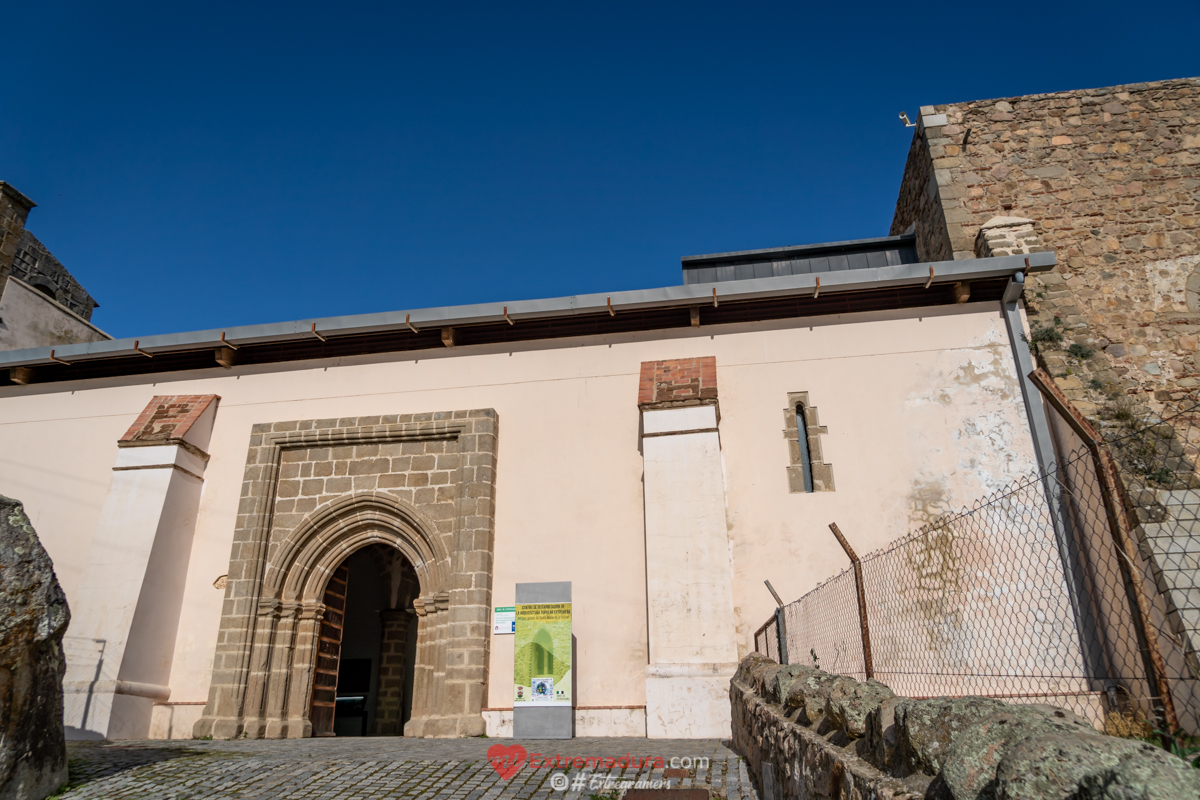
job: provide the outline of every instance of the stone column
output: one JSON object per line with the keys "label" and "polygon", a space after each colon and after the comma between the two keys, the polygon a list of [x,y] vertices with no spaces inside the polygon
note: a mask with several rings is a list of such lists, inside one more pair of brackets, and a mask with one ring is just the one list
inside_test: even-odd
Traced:
{"label": "stone column", "polygon": [[406,672],[408,630],[414,615],[406,610],[389,609],[380,612],[383,629],[375,717],[374,735],[398,735],[402,733],[403,701]]}
{"label": "stone column", "polygon": [[77,594],[77,614],[67,638],[68,671],[64,683],[64,717],[69,738],[148,738],[153,702],[170,698],[169,678],[207,454],[203,450],[208,444],[218,397],[206,396],[155,396],[120,441],[112,481],[87,558],[88,568]]}
{"label": "stone column", "polygon": [[[288,706],[288,695],[295,648],[295,638],[303,607],[301,603],[291,601],[280,603],[274,617],[274,634],[269,656],[270,660],[264,708],[264,725],[261,729],[264,738],[286,738]],[[252,736],[247,726],[248,736]]]}
{"label": "stone column", "polygon": [[[288,686],[287,720],[278,733],[279,738],[306,738],[311,736],[312,728],[310,713],[314,675],[316,666],[319,631],[326,607],[323,603],[303,604],[300,611],[293,646],[289,654],[291,665],[291,674]],[[274,733],[268,728],[268,734]]]}
{"label": "stone column", "polygon": [[259,605],[246,694],[244,734],[249,738],[262,738],[266,727],[266,720],[264,716],[266,698],[272,665],[271,660],[276,631],[281,617],[282,607],[278,600]]}
{"label": "stone column", "polygon": [[[428,696],[427,717],[424,727],[423,736],[430,737],[454,736],[457,730],[457,719],[445,719],[452,714],[453,709],[448,709],[446,700],[447,690],[446,680],[447,674],[446,670],[450,616],[448,592],[440,592],[432,597],[435,613],[431,615],[432,629],[432,653],[430,682],[427,688]],[[425,608],[431,608],[428,601]]]}
{"label": "stone column", "polygon": [[418,632],[411,718],[404,728],[404,736],[409,737],[420,737],[424,735],[425,722],[431,708],[431,693],[433,682],[433,668],[434,634],[436,614],[436,606],[431,598],[418,597],[414,601],[414,609],[417,616]]}
{"label": "stone column", "polygon": [[724,477],[719,434],[715,358],[699,358],[642,363],[639,405],[642,410],[649,645],[650,662],[646,672],[647,735],[652,738],[718,738],[731,736],[728,683],[737,667],[732,577],[726,518]]}

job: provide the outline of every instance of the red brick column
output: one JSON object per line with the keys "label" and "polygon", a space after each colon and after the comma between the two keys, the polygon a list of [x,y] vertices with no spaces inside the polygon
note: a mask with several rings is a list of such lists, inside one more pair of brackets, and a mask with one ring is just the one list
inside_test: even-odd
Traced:
{"label": "red brick column", "polygon": [[691,358],[642,362],[641,366],[638,403],[640,407],[663,407],[715,403],[717,396],[716,367],[715,357]]}

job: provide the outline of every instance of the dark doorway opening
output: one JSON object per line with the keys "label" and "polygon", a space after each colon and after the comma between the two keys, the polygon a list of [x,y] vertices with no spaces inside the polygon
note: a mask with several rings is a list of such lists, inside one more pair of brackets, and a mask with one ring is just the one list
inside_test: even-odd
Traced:
{"label": "dark doorway opening", "polygon": [[335,572],[326,591],[326,617],[323,621],[312,707],[313,736],[402,735],[404,722],[412,715],[412,674],[415,661],[416,618],[412,602],[419,592],[418,578],[410,563],[397,550],[381,545],[371,545],[347,557]]}

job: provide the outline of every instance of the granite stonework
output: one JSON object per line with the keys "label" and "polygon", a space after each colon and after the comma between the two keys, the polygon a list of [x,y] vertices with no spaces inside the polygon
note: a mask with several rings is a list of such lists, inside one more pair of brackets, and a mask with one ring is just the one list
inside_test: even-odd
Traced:
{"label": "granite stonework", "polygon": [[65,662],[62,640],[71,617],[50,559],[19,502],[0,495],[0,681],[0,800],[41,800],[67,782],[68,774],[64,731],[62,682]]}
{"label": "granite stonework", "polygon": [[[1032,328],[1057,328],[1065,335],[1060,347],[1042,347],[1040,357],[1066,394],[1091,416],[1114,394],[1128,393],[1158,412],[1200,395],[1200,273],[1200,79],[1186,79],[922,107],[901,186],[891,233],[915,232],[919,259],[931,261],[977,257],[982,226],[998,217],[1023,218],[1041,240],[1035,247],[1055,250],[1058,269],[1027,279],[1025,299]],[[1071,343],[1087,348],[1066,352]]]}
{"label": "granite stonework", "polygon": [[1069,711],[1045,705],[1016,705],[985,697],[913,699],[895,697],[885,685],[872,680],[864,683],[804,666],[782,666],[755,652],[742,661],[730,685],[734,748],[746,759],[763,800],[834,800],[842,798],[965,800],[1138,797],[1142,800],[1200,797],[1200,770],[1148,742],[1106,736]]}
{"label": "granite stonework", "polygon": [[[327,578],[348,555],[373,543],[396,548],[414,568],[421,592],[413,603],[418,628],[412,714],[404,729],[405,736],[473,736],[483,734],[491,596],[496,454],[498,419],[493,409],[266,423],[252,429],[208,702],[193,734],[218,738],[299,738],[311,736],[310,705],[318,630],[326,607],[321,602]],[[393,731],[398,720],[383,720]]]}
{"label": "granite stonework", "polygon": [[84,319],[89,321],[98,304],[83,287],[36,236],[26,229],[22,231],[12,263],[12,275],[42,292]]}
{"label": "granite stonework", "polygon": [[0,287],[11,272],[13,260],[20,247],[20,241],[29,212],[37,205],[22,193],[6,182],[0,180]]}

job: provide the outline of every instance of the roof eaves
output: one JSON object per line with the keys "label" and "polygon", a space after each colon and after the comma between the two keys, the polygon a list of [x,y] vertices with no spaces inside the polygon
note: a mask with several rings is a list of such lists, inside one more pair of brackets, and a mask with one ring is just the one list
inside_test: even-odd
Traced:
{"label": "roof eaves", "polygon": [[[813,294],[819,278],[821,295],[924,284],[933,273],[935,282],[982,280],[1010,275],[1023,271],[1040,272],[1050,270],[1057,263],[1052,251],[1034,254],[930,263],[687,285],[654,289],[521,301],[432,308],[302,320],[56,346],[55,360],[82,361],[160,352],[181,352],[221,347],[224,341],[238,345],[280,342],[314,336],[313,330],[327,337],[407,329],[409,322],[419,330],[503,322],[506,315],[515,322],[595,313],[689,306],[713,301],[714,293],[721,301],[748,300]],[[0,368],[52,363],[49,347],[0,352]]]}

